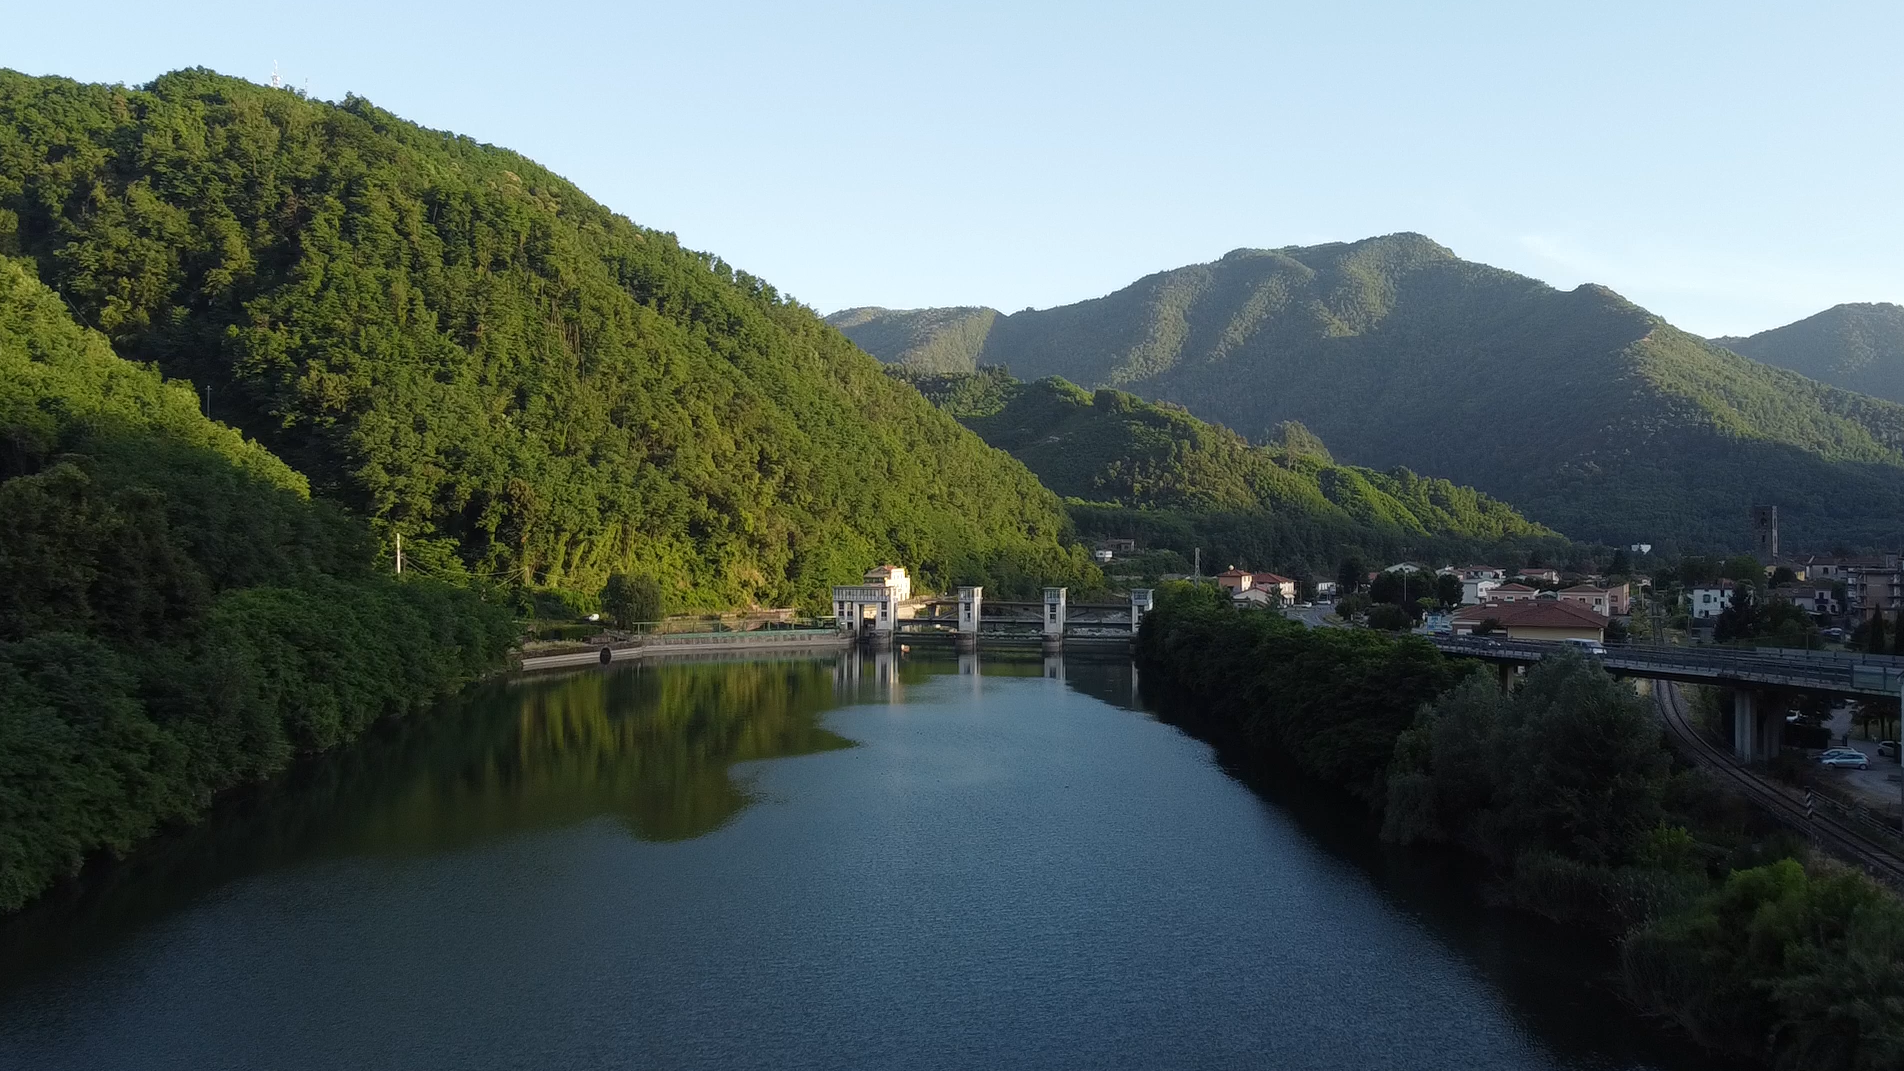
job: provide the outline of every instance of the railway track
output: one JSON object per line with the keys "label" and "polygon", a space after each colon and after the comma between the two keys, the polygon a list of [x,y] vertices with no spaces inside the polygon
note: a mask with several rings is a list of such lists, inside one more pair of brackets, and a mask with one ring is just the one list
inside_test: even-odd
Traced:
{"label": "railway track", "polygon": [[1897,847],[1876,840],[1855,823],[1813,807],[1809,815],[1804,801],[1787,788],[1770,781],[1741,766],[1730,754],[1711,744],[1698,733],[1686,715],[1685,704],[1674,684],[1657,680],[1653,694],[1662,719],[1677,748],[1692,761],[1716,773],[1788,827],[1811,838],[1816,846],[1898,890],[1904,890],[1904,856]]}

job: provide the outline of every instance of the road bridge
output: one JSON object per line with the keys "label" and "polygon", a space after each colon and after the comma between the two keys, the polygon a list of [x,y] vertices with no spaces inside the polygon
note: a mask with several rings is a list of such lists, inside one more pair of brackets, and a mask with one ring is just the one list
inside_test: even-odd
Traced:
{"label": "road bridge", "polygon": [[[1764,761],[1778,754],[1784,723],[1781,712],[1765,699],[1768,692],[1790,692],[1834,698],[1899,700],[1904,694],[1904,657],[1772,648],[1700,648],[1665,646],[1620,645],[1607,648],[1599,660],[1614,675],[1725,687],[1735,691],[1734,754],[1742,762]],[[1504,687],[1514,669],[1539,662],[1543,657],[1570,648],[1563,643],[1480,636],[1437,636],[1430,639],[1444,654],[1488,661],[1502,667]]]}

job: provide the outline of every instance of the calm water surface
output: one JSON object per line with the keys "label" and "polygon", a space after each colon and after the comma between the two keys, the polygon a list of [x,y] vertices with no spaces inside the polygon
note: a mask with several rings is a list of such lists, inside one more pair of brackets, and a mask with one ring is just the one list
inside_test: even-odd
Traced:
{"label": "calm water surface", "polygon": [[1701,1062],[1627,1013],[1610,992],[1605,953],[1479,906],[1461,883],[1418,859],[1383,851],[1330,800],[1291,786],[1247,787],[1224,772],[1208,747],[1140,710],[1128,665],[999,660],[983,663],[901,658],[637,665],[512,681],[307,766],[0,929],[0,1068],[1150,1068],[1695,1069]]}

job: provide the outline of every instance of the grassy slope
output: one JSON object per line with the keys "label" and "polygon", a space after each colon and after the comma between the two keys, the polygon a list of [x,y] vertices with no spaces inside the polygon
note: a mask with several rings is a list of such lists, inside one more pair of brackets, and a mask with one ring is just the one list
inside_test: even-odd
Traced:
{"label": "grassy slope", "polygon": [[182,71],[135,90],[0,72],[0,252],[25,253],[84,321],[106,333],[120,353],[213,387],[214,409],[310,477],[314,490],[405,534],[420,564],[590,593],[618,568],[658,573],[677,606],[809,602],[878,558],[905,560],[941,584],[1000,568],[1064,579],[1090,569],[1063,546],[1064,513],[1028,472],[892,381],[818,317],[761,281],[613,214],[540,166],[507,151],[412,125],[355,98],[334,106],[202,71]]}
{"label": "grassy slope", "polygon": [[1059,375],[1088,385],[1112,385],[1171,402],[1258,439],[1292,418],[1317,431],[1341,457],[1378,468],[1403,464],[1478,487],[1576,539],[1655,542],[1663,549],[1738,546],[1746,539],[1745,509],[1756,501],[1778,504],[1788,546],[1891,545],[1904,538],[1904,409],[1772,369],[1684,333],[1600,286],[1560,292],[1523,276],[1464,261],[1420,235],[1396,235],[1361,242],[1279,250],[1238,250],[1219,261],[1152,275],[1106,298],[999,318],[979,358],[1026,375]]}

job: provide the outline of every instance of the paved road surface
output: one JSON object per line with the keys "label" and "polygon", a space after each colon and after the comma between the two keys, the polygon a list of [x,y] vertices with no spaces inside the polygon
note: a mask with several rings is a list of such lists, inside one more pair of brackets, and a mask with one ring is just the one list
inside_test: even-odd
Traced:
{"label": "paved road surface", "polygon": [[1310,608],[1292,607],[1284,609],[1285,616],[1303,622],[1311,627],[1341,627],[1339,620],[1329,620],[1329,616],[1333,613],[1333,604],[1318,604]]}

